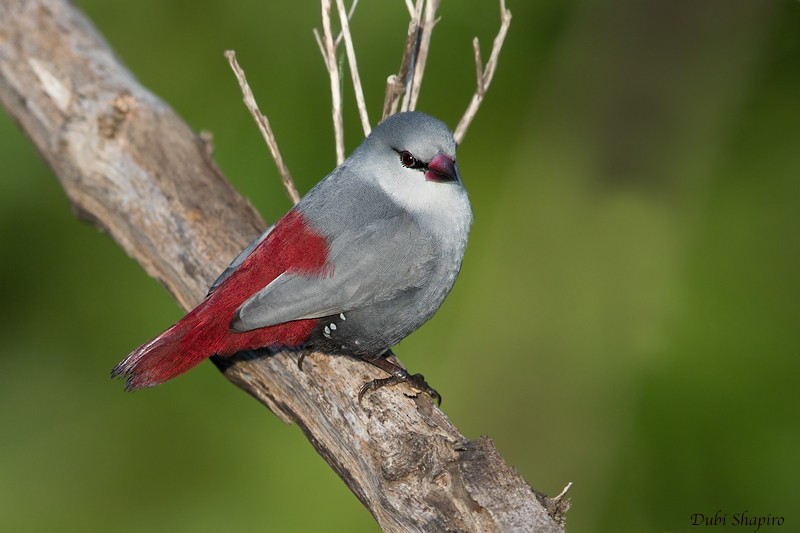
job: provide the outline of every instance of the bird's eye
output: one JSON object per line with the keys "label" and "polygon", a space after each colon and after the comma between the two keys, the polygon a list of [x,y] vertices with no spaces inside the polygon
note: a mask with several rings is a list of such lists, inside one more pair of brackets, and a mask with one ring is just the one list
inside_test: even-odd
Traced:
{"label": "bird's eye", "polygon": [[416,158],[408,151],[402,151],[400,154],[401,163],[406,167],[411,168],[415,168],[418,166],[418,162]]}

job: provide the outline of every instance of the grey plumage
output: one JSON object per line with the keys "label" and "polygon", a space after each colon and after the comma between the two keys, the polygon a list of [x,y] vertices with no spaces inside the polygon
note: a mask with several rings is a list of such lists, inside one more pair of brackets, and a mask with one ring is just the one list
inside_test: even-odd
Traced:
{"label": "grey plumage", "polygon": [[[472,218],[471,208],[455,164],[455,143],[449,129],[440,121],[422,113],[403,113],[384,120],[347,160],[309,192],[296,207],[314,229],[326,238],[329,246],[328,261],[333,267],[321,277],[286,272],[241,304],[231,326],[234,331],[245,331],[305,318],[324,318],[307,343],[327,352],[377,357],[428,320],[439,307],[452,287],[460,268]],[[412,153],[420,165],[429,164],[439,156],[443,162],[451,161],[454,176],[447,180],[433,180],[427,167],[411,168],[403,165],[402,152]],[[220,278],[225,279],[251,253],[246,249]]]}
{"label": "grey plumage", "polygon": [[436,399],[441,399],[420,374],[411,374],[382,355],[431,317],[449,292],[460,269],[472,218],[471,208],[455,160],[456,143],[444,123],[421,113],[404,113],[388,118],[374,130],[344,163],[318,184],[289,213],[239,255],[212,286],[209,296],[176,324],[135,350],[113,369],[112,376],[126,376],[128,390],[157,385],[175,377],[211,356],[227,357],[243,351],[271,347],[312,347],[327,352],[360,356],[390,375],[386,378],[370,381],[361,388],[357,398],[380,387],[405,382]]}

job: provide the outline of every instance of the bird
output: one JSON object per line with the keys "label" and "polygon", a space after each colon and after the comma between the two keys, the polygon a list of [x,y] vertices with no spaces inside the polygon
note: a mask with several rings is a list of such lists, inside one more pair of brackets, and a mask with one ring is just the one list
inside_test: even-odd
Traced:
{"label": "bird", "polygon": [[363,359],[388,373],[389,377],[367,382],[358,393],[359,403],[365,392],[404,381],[441,402],[441,396],[427,384],[421,374],[412,375],[389,359],[391,348],[431,318],[451,290],[460,271],[473,217],[471,205],[456,160],[456,142],[450,129],[441,121],[423,112],[401,112],[384,119],[342,163],[316,185],[279,220],[242,251],[212,285],[205,299],[169,329],[133,351],[112,370],[112,376],[125,379],[127,391],[159,385],[185,372],[211,356],[226,358],[240,352],[259,349],[314,351]]}

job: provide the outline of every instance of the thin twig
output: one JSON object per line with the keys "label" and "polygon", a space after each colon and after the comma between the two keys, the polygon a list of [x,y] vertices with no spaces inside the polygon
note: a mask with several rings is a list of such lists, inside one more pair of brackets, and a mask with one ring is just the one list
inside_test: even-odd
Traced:
{"label": "thin twig", "polygon": [[323,43],[322,38],[318,30],[315,27],[312,31],[320,52],[326,64],[326,71],[327,69],[327,58],[325,50],[325,46]]}
{"label": "thin twig", "polygon": [[484,96],[485,89],[483,69],[480,48],[479,40],[476,36],[473,40],[474,59],[475,61],[476,69],[477,91],[480,96]]}
{"label": "thin twig", "polygon": [[[413,12],[411,21],[410,21],[399,74],[388,76],[382,118],[384,119],[397,112],[398,105],[402,96],[406,93],[406,82],[413,59],[415,47],[418,41],[419,27],[419,16],[415,17]],[[421,10],[421,2],[417,5]]]}
{"label": "thin twig", "polygon": [[335,47],[331,29],[330,17],[331,5],[330,0],[321,0],[322,22],[323,28],[322,39],[316,31],[318,42],[322,44],[323,56],[329,75],[332,100],[332,117],[334,129],[337,165],[341,164],[345,157],[342,110],[342,99],[340,77],[336,60]]}
{"label": "thin twig", "polygon": [[573,485],[573,482],[570,481],[558,495],[551,499],[557,504],[561,502],[561,501],[566,495]]}
{"label": "thin twig", "polygon": [[254,119],[263,137],[266,142],[277,167],[283,184],[286,191],[291,199],[295,204],[299,201],[300,197],[291,175],[282,157],[268,119],[260,111],[248,83],[244,72],[239,65],[236,59],[235,51],[227,50],[225,55],[239,83],[243,96],[244,102]]}
{"label": "thin twig", "polygon": [[510,11],[505,8],[505,0],[500,0],[501,22],[501,27],[493,43],[489,59],[487,63],[484,76],[485,80],[484,86],[488,88],[496,69],[500,53],[510,25],[512,16]]}
{"label": "thin twig", "polygon": [[392,74],[387,77],[382,116],[381,120],[382,120],[393,114],[394,114],[396,108],[395,104],[397,95],[402,94],[403,86],[396,74]]}
{"label": "thin twig", "polygon": [[441,0],[428,0],[425,5],[425,16],[421,23],[419,45],[417,52],[412,83],[408,89],[409,98],[407,104],[406,110],[411,111],[415,110],[423,78],[430,46],[431,38],[434,27],[437,21],[436,16],[436,12]]}
{"label": "thin twig", "polygon": [[[359,0],[354,0],[347,15],[348,22],[352,19],[352,18],[356,8]],[[339,34],[334,41],[335,46],[337,49],[344,36],[343,30]]]}
{"label": "thin twig", "polygon": [[[498,62],[499,56],[501,50],[509,28],[512,16],[510,11],[506,9],[504,0],[500,0],[501,22],[501,26],[497,35],[494,40],[491,53],[477,87],[468,107],[456,128],[454,135],[456,142],[460,143],[463,139],[469,126],[482,102],[487,89],[491,83]],[[476,55],[476,68],[480,70],[479,63],[479,55]],[[477,44],[473,44],[477,54],[479,49]]]}
{"label": "thin twig", "polygon": [[[424,2],[423,0],[417,0],[411,15],[400,71],[397,78],[398,84],[395,88],[395,92],[390,114],[395,114],[399,103],[401,111],[407,111],[410,96],[409,89],[412,83],[420,41],[420,34],[421,28],[420,24]],[[402,95],[402,104],[400,104],[400,98]]]}
{"label": "thin twig", "polygon": [[369,135],[371,129],[362,87],[357,65],[356,57],[351,34],[349,27],[348,15],[345,9],[343,0],[336,0],[336,5],[341,25],[345,46],[349,69],[351,74],[358,111],[365,137]]}

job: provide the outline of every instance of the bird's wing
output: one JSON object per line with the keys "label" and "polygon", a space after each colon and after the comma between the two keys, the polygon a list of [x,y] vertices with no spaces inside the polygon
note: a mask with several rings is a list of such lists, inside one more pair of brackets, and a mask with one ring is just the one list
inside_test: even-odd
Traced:
{"label": "bird's wing", "polygon": [[272,225],[242,251],[219,276],[212,284],[208,291],[209,295],[211,293],[234,273],[261,242],[265,240],[275,227],[275,225]]}
{"label": "bird's wing", "polygon": [[426,281],[436,259],[436,247],[432,236],[422,231],[408,214],[386,217],[342,232],[330,241],[327,267],[323,273],[311,275],[287,271],[245,301],[239,308],[231,324],[233,330],[241,332],[300,319],[319,318],[345,312],[376,302],[388,300],[404,292],[420,288]]}

